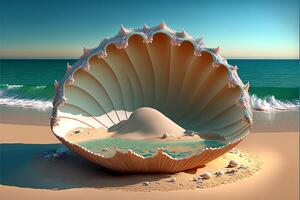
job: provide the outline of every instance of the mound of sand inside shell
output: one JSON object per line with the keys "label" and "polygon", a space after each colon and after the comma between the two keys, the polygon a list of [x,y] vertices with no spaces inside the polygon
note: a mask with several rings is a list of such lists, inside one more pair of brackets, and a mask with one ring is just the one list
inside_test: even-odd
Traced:
{"label": "mound of sand inside shell", "polygon": [[193,140],[204,140],[197,135],[185,135],[185,129],[181,127],[160,112],[152,108],[146,107],[142,107],[133,112],[128,119],[129,120],[124,120],[106,130],[101,128],[98,129],[82,128],[79,127],[69,132],[65,137],[68,140],[75,142],[79,142],[96,139],[100,139],[108,137],[115,137],[127,139],[142,140],[157,140],[170,141]]}

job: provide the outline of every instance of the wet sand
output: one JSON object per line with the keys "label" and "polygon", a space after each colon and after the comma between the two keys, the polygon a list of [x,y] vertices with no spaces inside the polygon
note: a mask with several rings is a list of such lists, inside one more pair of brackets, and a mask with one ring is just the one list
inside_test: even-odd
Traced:
{"label": "wet sand", "polygon": [[[1,174],[1,179],[0,194],[3,199],[41,199],[51,199],[55,198],[64,199],[84,199],[88,197],[92,199],[131,199],[193,199],[197,198],[210,199],[254,199],[291,199],[291,200],[300,198],[298,190],[299,186],[299,135],[297,132],[257,133],[251,133],[238,147],[242,152],[246,151],[254,154],[260,157],[264,162],[260,171],[250,178],[243,179],[237,182],[206,189],[193,188],[190,190],[179,190],[169,192],[159,191],[144,192],[140,191],[121,190],[118,188],[141,187],[145,188],[141,184],[146,181],[155,182],[159,180],[169,180],[175,175],[162,175],[158,176],[148,175],[143,176],[139,175],[134,175],[129,179],[125,176],[115,174],[100,167],[95,166],[88,162],[73,155],[66,158],[67,160],[54,160],[50,167],[46,167],[46,172],[42,164],[37,166],[33,169],[30,165],[27,165],[25,161],[34,158],[39,153],[50,148],[56,148],[61,147],[58,140],[52,135],[48,126],[33,126],[0,124],[1,144],[1,171],[8,170],[9,173]],[[190,178],[195,175],[195,171],[176,173],[176,178],[178,183],[186,177]],[[36,175],[33,177],[26,173],[28,170],[35,170]],[[105,182],[99,182],[99,173],[101,177],[105,176]],[[49,185],[44,183],[45,180],[52,183]],[[24,165],[19,162],[25,162]]]}

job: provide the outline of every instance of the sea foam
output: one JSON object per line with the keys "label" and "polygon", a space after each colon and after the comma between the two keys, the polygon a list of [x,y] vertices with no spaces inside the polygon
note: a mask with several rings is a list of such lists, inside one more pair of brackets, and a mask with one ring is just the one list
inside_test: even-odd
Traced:
{"label": "sea foam", "polygon": [[[50,86],[42,85],[30,86],[18,85],[0,84],[0,105],[3,105],[15,107],[28,107],[40,110],[46,110],[52,108],[51,98],[48,93],[44,94],[39,92],[47,92],[46,89]],[[273,112],[287,110],[298,110],[300,106],[299,100],[287,101],[289,100],[281,100],[277,99],[273,96],[269,96],[261,98],[256,95],[254,93],[251,97],[251,105],[253,110],[268,112]],[[33,97],[31,98],[27,96],[24,96],[24,94],[28,94],[28,91],[29,90],[41,98]],[[29,89],[24,91],[20,91],[21,88],[25,88]]]}
{"label": "sea foam", "polygon": [[52,108],[52,102],[50,101],[41,100],[37,99],[21,99],[10,97],[6,98],[0,98],[0,105],[4,105],[14,107],[26,107],[33,108],[39,110],[47,110]]}
{"label": "sea foam", "polygon": [[270,96],[263,98],[261,98],[257,97],[255,94],[251,96],[251,103],[252,109],[260,111],[271,112],[283,110],[298,110],[299,108],[299,100],[290,101],[284,100],[286,101],[276,99],[274,96]]}

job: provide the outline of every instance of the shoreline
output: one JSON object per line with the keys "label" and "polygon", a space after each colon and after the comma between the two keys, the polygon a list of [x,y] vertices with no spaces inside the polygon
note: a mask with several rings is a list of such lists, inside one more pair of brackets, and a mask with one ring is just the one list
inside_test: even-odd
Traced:
{"label": "shoreline", "polygon": [[[88,194],[90,199],[99,199],[99,196],[106,199],[132,199],[136,198],[151,199],[194,199],[197,197],[208,199],[219,199],[225,196],[233,200],[238,199],[252,199],[255,195],[257,200],[262,199],[289,199],[291,200],[300,198],[298,190],[299,184],[299,132],[274,132],[252,132],[237,148],[241,150],[258,155],[264,162],[263,169],[253,176],[236,182],[223,185],[216,187],[205,189],[182,190],[165,192],[161,191],[142,192],[136,191],[125,191],[113,188],[121,184],[132,184],[135,182],[127,183],[124,176],[116,177],[110,181],[98,185],[100,179],[94,178],[87,185],[86,181],[79,181],[88,177],[92,177],[99,173],[106,173],[109,177],[111,173],[100,167],[93,170],[83,170],[89,165],[86,161],[78,159],[78,161],[72,160],[66,164],[69,170],[55,174],[52,168],[48,170],[50,177],[58,180],[57,184],[69,180],[75,181],[69,188],[63,189],[44,189],[42,184],[36,188],[30,186],[31,181],[38,181],[29,176],[27,180],[24,179],[18,186],[12,179],[18,178],[18,173],[14,175],[17,177],[8,177],[5,183],[1,181],[0,192],[4,199],[37,199],[41,196],[45,199],[61,198],[68,199],[80,199],[85,198]],[[1,151],[6,148],[17,156],[10,161],[13,167],[14,159],[21,159],[20,155],[34,154],[50,147],[56,148],[60,143],[58,139],[52,134],[49,126],[18,125],[14,124],[0,124],[1,134]],[[145,175],[146,179],[138,178],[135,183],[139,183],[151,178],[151,175]],[[22,174],[26,172],[25,168],[17,172]],[[74,166],[80,167],[76,170]]]}

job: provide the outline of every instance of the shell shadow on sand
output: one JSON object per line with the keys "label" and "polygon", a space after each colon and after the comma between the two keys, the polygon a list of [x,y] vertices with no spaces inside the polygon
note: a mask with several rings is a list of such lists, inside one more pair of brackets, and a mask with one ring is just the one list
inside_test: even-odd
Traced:
{"label": "shell shadow on sand", "polygon": [[2,173],[1,182],[2,185],[14,186],[27,188],[50,189],[64,189],[88,187],[96,188],[119,187],[135,184],[140,184],[146,181],[156,181],[156,180],[169,177],[167,174],[155,175],[131,175],[119,174],[106,169],[98,165],[92,163],[84,159],[80,156],[70,151],[67,151],[67,156],[62,159],[44,160],[40,153],[54,149],[61,148],[64,146],[60,144],[27,144],[16,143],[12,144],[0,144],[2,155],[2,159],[6,161],[0,164]]}
{"label": "shell shadow on sand", "polygon": [[[24,188],[47,189],[60,190],[76,188],[95,188],[100,189],[106,188],[119,190],[136,191],[164,191],[194,189],[212,187],[237,181],[251,176],[261,169],[262,161],[253,155],[243,154],[242,158],[240,153],[231,152],[201,168],[191,170],[174,174],[122,174],[112,171],[88,161],[71,151],[66,151],[66,157],[57,159],[45,159],[42,154],[52,149],[64,149],[63,145],[59,144],[24,144],[17,143],[13,144],[0,144],[3,159],[7,161],[1,164],[2,175],[1,180],[1,185],[14,186]],[[239,159],[239,163],[244,163],[238,167],[227,169],[227,163],[234,156]],[[208,170],[214,176],[209,180],[202,181],[198,178]],[[220,169],[224,171],[223,176],[215,175]]]}

